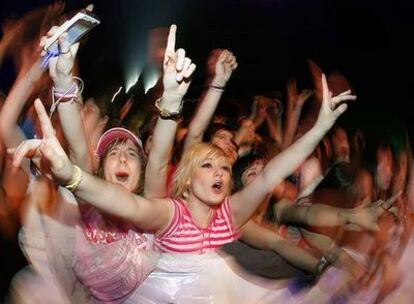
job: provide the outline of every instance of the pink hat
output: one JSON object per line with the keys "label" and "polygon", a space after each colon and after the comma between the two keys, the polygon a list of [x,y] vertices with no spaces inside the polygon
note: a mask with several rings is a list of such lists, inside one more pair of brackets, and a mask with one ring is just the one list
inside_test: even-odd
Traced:
{"label": "pink hat", "polygon": [[127,140],[128,139],[132,141],[142,152],[143,148],[141,140],[133,133],[127,129],[119,127],[115,127],[108,130],[101,136],[97,144],[96,154],[100,157],[104,157],[103,156],[108,146],[109,145],[114,141],[118,139],[123,139]]}

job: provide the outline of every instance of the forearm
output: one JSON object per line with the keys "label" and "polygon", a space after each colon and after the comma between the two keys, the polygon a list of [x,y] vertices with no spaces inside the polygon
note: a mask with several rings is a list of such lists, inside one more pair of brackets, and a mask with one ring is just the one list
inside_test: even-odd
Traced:
{"label": "forearm", "polygon": [[315,271],[318,260],[307,252],[300,248],[299,248],[288,241],[282,238],[276,233],[250,220],[250,221],[243,226],[242,231],[242,240],[247,243],[257,248],[264,250],[272,250],[284,258],[291,264],[301,269],[311,272]]}
{"label": "forearm", "polygon": [[[310,245],[321,252],[322,255],[327,259],[329,263],[350,273],[355,278],[359,278],[366,270],[361,266],[344,250],[338,246],[336,242],[327,236],[312,232],[305,229],[301,229],[302,234]],[[343,238],[344,230],[340,229],[335,237],[338,243]]]}
{"label": "forearm", "polygon": [[282,126],[281,121],[278,117],[276,120],[272,120],[269,116],[267,116],[266,121],[268,128],[270,134],[273,140],[274,140],[279,144],[283,144],[282,137]]}
{"label": "forearm", "polygon": [[208,127],[213,117],[223,92],[219,90],[213,88],[209,88],[204,94],[202,98],[198,108],[189,126],[187,135],[184,146],[184,151],[194,144],[201,142],[203,137],[204,133]]}
{"label": "forearm", "polygon": [[[128,192],[122,188],[122,186],[111,183],[96,177],[84,171],[83,170],[81,182],[74,192],[75,195],[83,201],[111,215],[113,215],[125,220],[134,222],[134,216],[137,212],[137,204],[133,193]],[[65,184],[69,183],[69,180],[68,180],[60,184]]]}
{"label": "forearm", "polygon": [[90,150],[80,111],[81,103],[70,101],[68,102],[60,103],[58,107],[58,112],[60,121],[64,135],[69,145],[69,156],[72,162],[88,172],[92,172],[92,154]]}
{"label": "forearm", "polygon": [[311,273],[315,273],[317,264],[318,264],[319,260],[309,253],[303,249],[302,249],[291,243],[287,240],[282,238],[274,241],[274,251],[280,255],[285,259],[292,265]]}
{"label": "forearm", "polygon": [[0,112],[0,132],[6,147],[11,148],[18,146],[25,138],[24,134],[18,125],[19,118],[25,106],[27,100],[31,94],[35,86],[36,82],[40,79],[42,72],[39,62],[36,62],[27,73],[18,76],[13,87],[7,97],[2,109]]}
{"label": "forearm", "polygon": [[[158,231],[163,229],[171,221],[172,209],[171,205],[168,200],[149,200],[125,190],[122,186],[110,183],[105,181],[85,172],[83,172],[80,184],[73,192],[77,197],[104,212],[132,223],[138,227],[144,230]],[[68,184],[67,180],[64,184]]]}
{"label": "forearm", "polygon": [[[158,118],[154,131],[152,139],[152,146],[148,158],[148,162],[146,166],[144,190],[144,196],[147,198],[159,198],[166,197],[167,193],[167,188],[168,168],[170,161],[172,148],[173,147],[178,123],[174,120]],[[163,96],[161,105],[164,109],[168,104],[173,112],[180,106],[181,98],[172,99],[167,96]]]}
{"label": "forearm", "polygon": [[250,184],[241,191],[232,196],[232,201],[233,207],[232,211],[236,222],[241,225],[250,217],[259,205],[273,190],[280,183],[290,174],[295,171],[304,160],[309,156],[323,136],[325,132],[323,132],[316,127],[314,127],[287,149],[283,151],[273,158],[265,167],[259,176]]}
{"label": "forearm", "polygon": [[315,126],[299,139],[287,149],[283,151],[271,160],[265,167],[259,181],[267,191],[265,193],[270,192],[273,188],[298,168],[312,152],[323,137],[325,133]]}
{"label": "forearm", "polygon": [[336,226],[340,226],[346,224],[348,220],[348,214],[350,211],[346,209],[343,209],[321,204],[313,204],[310,206],[299,206],[285,200],[282,200],[275,205],[276,210],[279,220],[284,223],[292,223],[303,224],[313,226],[325,226],[329,227]]}
{"label": "forearm", "polygon": [[301,108],[297,109],[299,110],[293,110],[288,111],[286,121],[284,132],[283,146],[286,148],[286,147],[290,146],[293,141],[296,132],[300,117],[301,113]]}

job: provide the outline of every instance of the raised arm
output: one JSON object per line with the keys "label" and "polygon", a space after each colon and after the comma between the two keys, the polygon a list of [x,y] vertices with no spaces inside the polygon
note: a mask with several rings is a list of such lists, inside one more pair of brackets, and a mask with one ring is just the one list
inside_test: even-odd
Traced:
{"label": "raised arm", "polygon": [[[173,212],[172,205],[167,199],[161,200],[148,200],[142,197],[129,192],[120,186],[107,182],[80,170],[79,167],[73,166],[56,137],[53,128],[41,101],[38,98],[35,102],[35,108],[39,118],[44,139],[35,141],[31,140],[26,141],[16,149],[9,150],[10,153],[14,153],[14,158],[13,165],[19,166],[24,157],[40,157],[48,162],[48,167],[42,167],[42,171],[47,175],[47,170],[59,184],[73,191],[76,196],[107,213],[120,218],[131,222],[142,229],[158,231],[166,226],[170,222]],[[122,204],[115,204],[116,200],[122,202]]]}
{"label": "raised arm", "polygon": [[216,109],[225,87],[233,72],[237,67],[237,62],[235,57],[229,50],[222,50],[216,61],[214,69],[214,75],[206,92],[204,93],[195,115],[194,116],[189,126],[186,139],[184,145],[184,151],[194,144],[201,142],[205,131],[214,115]]}
{"label": "raised arm", "polygon": [[12,148],[17,146],[26,138],[18,123],[19,118],[37,82],[42,77],[43,70],[40,65],[40,59],[35,62],[27,72],[23,72],[19,74],[13,86],[6,99],[1,112],[0,113],[0,133],[4,143],[7,148]]}
{"label": "raised arm", "polygon": [[298,93],[296,82],[296,80],[290,80],[287,85],[287,101],[284,132],[283,144],[284,148],[290,146],[294,139],[299,121],[304,103],[312,95],[312,91],[309,90],[305,90],[300,93]]}
{"label": "raised arm", "polygon": [[265,119],[267,127],[269,131],[271,138],[275,141],[276,141],[281,147],[283,142],[282,137],[283,137],[282,122],[281,112],[283,111],[282,105],[279,101],[278,104],[273,105],[267,109]]}
{"label": "raised arm", "polygon": [[[56,105],[63,132],[68,143],[69,151],[69,156],[72,162],[78,165],[84,170],[88,172],[92,172],[92,151],[90,151],[88,142],[80,112],[82,105],[82,101],[80,89],[81,84],[74,80],[73,69],[75,63],[75,59],[79,46],[79,42],[73,45],[69,45],[67,33],[63,33],[58,39],[60,54],[56,57],[52,58],[49,63],[49,74],[54,84],[52,97]],[[52,36],[59,28],[53,26],[46,36]],[[47,37],[43,37],[40,45],[43,46]]]}
{"label": "raised arm", "polygon": [[154,130],[151,149],[149,155],[145,173],[144,196],[147,198],[162,198],[167,196],[167,176],[170,157],[173,146],[178,123],[175,118],[182,111],[183,103],[183,97],[186,93],[190,84],[192,75],[196,67],[189,58],[185,57],[185,50],[181,49],[175,50],[176,30],[176,25],[171,25],[164,57],[163,71],[163,81],[164,91],[158,105],[160,112],[160,116],[158,119]]}
{"label": "raised arm", "polygon": [[258,177],[250,184],[242,190],[234,194],[231,199],[233,216],[237,225],[242,225],[251,215],[263,200],[273,189],[277,185],[285,179],[290,174],[308,157],[325,134],[333,125],[338,117],[346,110],[347,106],[344,101],[356,99],[356,96],[350,95],[350,91],[344,92],[333,98],[328,89],[325,76],[322,76],[322,83],[324,96],[318,118],[314,126],[310,130],[287,149],[282,152],[269,161]]}
{"label": "raised arm", "polygon": [[[18,124],[19,119],[28,99],[35,88],[43,73],[40,63],[40,58],[31,65],[30,69],[23,68],[20,72],[13,86],[6,99],[0,114],[0,136],[6,148],[13,148],[18,146],[27,138]],[[7,158],[4,163],[5,167],[2,178],[2,184],[10,202],[15,206],[11,208],[16,208],[23,201],[29,181],[30,171],[30,164],[27,160],[21,163],[21,170],[8,170],[11,164]]]}

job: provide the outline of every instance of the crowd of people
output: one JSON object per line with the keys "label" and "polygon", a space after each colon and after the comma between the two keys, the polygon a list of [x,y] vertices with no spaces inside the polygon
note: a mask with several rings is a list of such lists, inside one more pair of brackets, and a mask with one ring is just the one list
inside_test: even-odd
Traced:
{"label": "crowd of people", "polygon": [[236,50],[214,49],[207,59],[206,86],[194,111],[186,111],[185,97],[197,66],[176,43],[177,25],[170,25],[164,53],[160,81],[144,98],[154,106],[141,110],[132,96],[117,112],[112,108],[115,91],[104,88],[85,97],[86,86],[77,68],[79,43],[70,44],[66,32],[58,37],[59,53],[51,57],[44,48],[47,39],[54,35],[65,17],[62,4],[58,3],[30,13],[7,28],[0,43],[0,64],[6,56],[12,55],[18,74],[13,85],[0,101],[0,231],[4,239],[18,238],[20,248],[28,264],[16,273],[3,299],[9,303],[412,303],[414,293],[410,287],[414,182],[410,135],[405,131],[373,141],[357,126],[352,131],[336,122],[357,96],[343,75],[325,75],[315,63],[310,63],[314,88],[300,91],[295,80],[287,82],[285,99],[278,92],[258,94],[252,97],[251,107],[226,115],[216,110],[227,105],[222,97],[237,66]]}

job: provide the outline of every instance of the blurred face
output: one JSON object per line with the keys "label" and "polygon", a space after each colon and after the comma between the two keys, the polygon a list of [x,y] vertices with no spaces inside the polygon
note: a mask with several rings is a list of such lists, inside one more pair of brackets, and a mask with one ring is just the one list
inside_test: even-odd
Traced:
{"label": "blurred face", "polygon": [[[86,132],[91,139],[95,138],[99,138],[103,129],[98,126],[101,124],[105,125],[107,120],[106,116],[102,118],[100,110],[97,105],[93,101],[93,99],[88,99],[85,103],[83,107],[81,112],[85,127]],[[96,147],[96,143],[92,143],[92,148]]]}
{"label": "blurred face", "polygon": [[350,150],[348,138],[347,134],[345,130],[341,128],[337,128],[333,134],[331,138],[332,145],[333,147],[333,151],[335,159],[340,162],[345,161],[349,162],[349,156]]}
{"label": "blurred face", "polygon": [[191,174],[190,180],[188,181],[189,185],[189,198],[192,198],[202,202],[210,206],[213,206],[221,203],[229,192],[230,188],[231,176],[230,172],[231,168],[229,161],[225,158],[220,158],[216,159],[206,158],[201,163],[196,165]]}
{"label": "blurred face", "polygon": [[238,156],[238,150],[237,146],[234,141],[234,134],[231,132],[227,130],[223,129],[217,131],[211,139],[211,144],[212,144],[218,147],[223,150],[231,163],[232,164],[237,160]]}
{"label": "blurred face", "polygon": [[260,96],[256,96],[256,102],[257,106],[256,110],[258,115],[262,116],[266,114],[278,114],[282,109],[282,105],[281,101],[275,98],[275,99],[259,95]]}
{"label": "blurred face", "polygon": [[104,174],[105,180],[121,185],[130,192],[134,192],[137,188],[140,182],[141,160],[139,154],[138,147],[130,140],[116,144],[109,149],[104,160]]}
{"label": "blurred face", "polygon": [[251,183],[257,176],[259,174],[260,174],[264,167],[264,161],[262,160],[256,160],[242,173],[241,180],[244,187],[245,187]]}
{"label": "blurred face", "polygon": [[377,152],[377,164],[376,181],[379,189],[382,190],[387,190],[389,187],[392,179],[393,161],[391,151],[388,149],[379,149]]}

